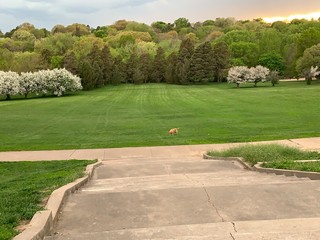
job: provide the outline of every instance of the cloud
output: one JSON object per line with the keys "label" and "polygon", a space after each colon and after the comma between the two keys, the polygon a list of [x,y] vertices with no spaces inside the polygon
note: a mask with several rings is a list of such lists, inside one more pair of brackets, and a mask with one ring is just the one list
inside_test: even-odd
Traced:
{"label": "cloud", "polygon": [[0,27],[1,31],[9,31],[24,22],[29,22],[33,24],[37,27],[44,27],[51,29],[54,25],[59,24],[68,25],[76,22],[81,23],[88,24],[94,27],[98,25],[108,25],[120,19],[125,19],[148,23],[149,24],[155,21],[159,20],[167,22],[171,22],[180,17],[186,17],[192,22],[203,21],[209,19],[214,19],[220,17],[234,17],[238,19],[251,19],[259,17],[286,16],[296,14],[304,14],[312,12],[320,12],[320,0],[309,0],[307,5],[305,1],[297,0],[270,0],[266,1],[260,0],[163,0],[61,0],[20,0],[4,1],[0,1],[0,14],[1,18]]}

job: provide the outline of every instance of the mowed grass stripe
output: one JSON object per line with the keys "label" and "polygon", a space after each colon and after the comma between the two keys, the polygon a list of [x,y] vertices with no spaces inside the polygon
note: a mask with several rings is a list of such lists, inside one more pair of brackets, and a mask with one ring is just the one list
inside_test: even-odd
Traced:
{"label": "mowed grass stripe", "polygon": [[[308,86],[303,82],[287,82],[275,87],[264,86],[253,88],[244,86],[240,90],[229,84],[189,86],[168,85],[164,84],[126,85],[110,86],[92,91],[64,97],[41,98],[26,100],[0,101],[0,151],[11,150],[73,149],[86,148],[173,145],[269,140],[320,136],[320,108],[319,99],[320,83]],[[167,131],[174,127],[180,127],[180,133],[175,136],[168,136]]]}

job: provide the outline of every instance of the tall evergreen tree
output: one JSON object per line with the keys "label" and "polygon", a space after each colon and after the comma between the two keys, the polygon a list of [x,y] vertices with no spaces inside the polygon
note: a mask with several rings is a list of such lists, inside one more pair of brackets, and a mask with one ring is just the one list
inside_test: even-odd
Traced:
{"label": "tall evergreen tree", "polygon": [[103,75],[104,85],[111,82],[112,73],[113,61],[108,45],[105,45],[102,50],[101,53],[102,66],[102,71]]}
{"label": "tall evergreen tree", "polygon": [[212,62],[214,69],[214,75],[217,81],[218,82],[222,82],[223,74],[224,71],[226,71],[230,64],[230,56],[231,58],[230,52],[228,46],[225,42],[219,42],[213,46],[213,62]]}
{"label": "tall evergreen tree", "polygon": [[182,42],[179,50],[178,57],[175,72],[176,76],[177,75],[179,83],[182,84],[187,84],[189,83],[188,79],[188,75],[190,66],[190,61],[194,52],[194,45],[193,41],[189,38],[184,39]]}
{"label": "tall evergreen tree", "polygon": [[165,76],[165,82],[168,83],[175,83],[175,84],[179,83],[179,81],[176,72],[176,67],[178,58],[178,54],[175,52],[174,52],[170,54],[166,60],[167,64],[166,63]]}
{"label": "tall evergreen tree", "polygon": [[164,82],[165,76],[165,58],[164,51],[160,46],[157,50],[157,53],[153,62],[153,66],[152,71],[153,69],[151,76],[153,82],[158,82],[156,83]]}
{"label": "tall evergreen tree", "polygon": [[76,75],[79,75],[79,69],[78,64],[76,60],[76,57],[73,51],[68,51],[70,52],[67,52],[64,58],[63,64],[64,68],[71,72],[72,73]]}
{"label": "tall evergreen tree", "polygon": [[151,81],[152,69],[152,60],[149,54],[147,53],[145,53],[141,55],[139,59],[139,68],[143,76],[143,82],[146,83],[150,82]]}
{"label": "tall evergreen tree", "polygon": [[136,84],[140,84],[144,83],[145,77],[143,73],[140,69],[139,67],[138,67],[134,69],[132,79],[133,77],[133,83]]}
{"label": "tall evergreen tree", "polygon": [[95,87],[100,87],[104,85],[103,74],[103,62],[101,56],[101,51],[97,45],[94,45],[91,51],[88,55],[88,59],[94,71],[94,75],[93,77],[95,80]]}
{"label": "tall evergreen tree", "polygon": [[113,65],[112,72],[111,82],[112,84],[116,84],[125,83],[126,81],[126,73],[125,68],[126,70],[126,64],[124,64],[121,58],[121,57],[118,56],[115,60]]}
{"label": "tall evergreen tree", "polygon": [[127,83],[132,83],[134,82],[133,77],[133,73],[134,75],[135,70],[138,66],[138,57],[136,53],[132,53],[126,64],[126,79]]}
{"label": "tall evergreen tree", "polygon": [[79,73],[82,80],[82,85],[84,90],[90,90],[94,88],[96,83],[95,72],[95,71],[90,61],[86,60],[84,60],[80,65]]}
{"label": "tall evergreen tree", "polygon": [[197,47],[191,59],[190,64],[190,70],[188,76],[189,81],[195,83],[205,83],[210,81],[213,77],[213,66],[212,62],[213,56],[213,51],[210,43],[209,42],[205,42]]}

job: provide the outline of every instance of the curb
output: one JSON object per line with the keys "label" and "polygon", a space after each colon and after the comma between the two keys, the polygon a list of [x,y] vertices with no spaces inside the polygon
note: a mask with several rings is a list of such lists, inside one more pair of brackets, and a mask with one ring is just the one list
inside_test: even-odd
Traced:
{"label": "curb", "polygon": [[46,235],[50,234],[53,229],[54,224],[57,222],[57,217],[62,205],[65,201],[68,196],[84,185],[92,178],[94,169],[102,164],[102,160],[98,160],[98,162],[87,166],[85,172],[86,176],[78,179],[73,182],[54,190],[50,196],[48,201],[45,207],[46,210],[36,212],[25,230],[18,235],[13,238],[13,240],[42,240]]}
{"label": "curb", "polygon": [[210,156],[206,154],[203,154],[203,158],[205,159],[218,160],[231,161],[235,161],[239,163],[240,163],[241,166],[245,169],[250,170],[254,170],[250,165],[243,160],[243,158],[239,157],[218,157]]}
{"label": "curb", "polygon": [[[253,168],[254,170],[259,172],[268,173],[279,175],[291,176],[295,176],[299,178],[308,178],[312,180],[320,180],[320,173],[318,172],[309,172],[294,170],[278,169],[270,168],[266,168],[262,167],[262,166],[264,162],[260,162],[253,166]],[[309,160],[311,161],[305,160],[295,161],[297,162],[314,162],[314,160]]]}
{"label": "curb", "polygon": [[[263,173],[267,173],[272,174],[290,176],[295,176],[299,178],[308,178],[312,180],[320,180],[320,173],[318,172],[310,172],[294,170],[279,169],[269,168],[265,168],[261,165],[265,162],[260,162],[256,164],[252,167],[247,163],[240,157],[218,157],[210,156],[206,154],[203,154],[203,158],[206,159],[218,160],[231,161],[236,161],[241,164],[243,168],[248,170],[255,171]],[[311,162],[320,161],[320,160],[299,160],[295,162]]]}

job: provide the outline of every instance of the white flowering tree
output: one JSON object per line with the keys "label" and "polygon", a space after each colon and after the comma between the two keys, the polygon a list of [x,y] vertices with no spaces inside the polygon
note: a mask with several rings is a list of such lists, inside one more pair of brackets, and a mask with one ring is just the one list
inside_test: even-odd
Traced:
{"label": "white flowering tree", "polygon": [[251,75],[250,70],[248,67],[244,66],[237,66],[233,67],[229,70],[227,79],[228,81],[228,83],[236,83],[238,88],[239,88],[240,84],[247,82],[250,79]]}
{"label": "white flowering tree", "polygon": [[19,94],[24,95],[26,99],[28,95],[30,93],[36,93],[37,91],[37,83],[35,80],[35,73],[29,72],[24,72],[23,74],[22,72],[19,78],[19,86],[20,84]]}
{"label": "white flowering tree", "polygon": [[311,83],[313,78],[314,78],[318,75],[320,74],[320,71],[318,71],[318,66],[315,67],[311,66],[311,68],[307,71],[305,75],[306,82],[309,86]]}
{"label": "white flowering tree", "polygon": [[248,82],[253,82],[255,87],[256,87],[258,82],[264,82],[268,81],[267,76],[269,75],[270,71],[269,69],[260,65],[258,65],[258,66],[250,68],[250,74],[249,72]]}
{"label": "white flowering tree", "polygon": [[233,67],[229,70],[227,79],[229,83],[236,83],[238,88],[242,83],[250,82],[254,83],[254,86],[256,86],[258,82],[264,82],[268,81],[267,75],[268,76],[270,72],[271,71],[267,68],[259,65],[258,66],[250,68],[249,68],[245,66],[239,66]]}
{"label": "white flowering tree", "polygon": [[19,93],[20,89],[19,80],[19,76],[17,73],[9,71],[8,72],[0,71],[0,95],[5,95],[6,97],[6,99],[10,99],[12,95],[16,95]]}
{"label": "white flowering tree", "polygon": [[62,95],[66,93],[64,92],[73,92],[77,91],[82,90],[81,79],[78,77],[74,75],[65,69],[54,69],[53,71],[52,69],[53,76],[53,80],[54,84],[52,86],[53,94],[57,96],[61,96]]}
{"label": "white flowering tree", "polygon": [[39,94],[43,95],[50,94],[58,96],[62,96],[67,92],[73,92],[77,91],[82,90],[81,79],[71,73],[65,69],[55,69],[53,70],[41,70],[37,72],[31,73],[32,72],[21,73],[20,77],[17,73],[11,72],[0,72],[0,95],[6,95],[9,100],[10,96],[20,94],[26,97],[31,93],[39,95]]}

